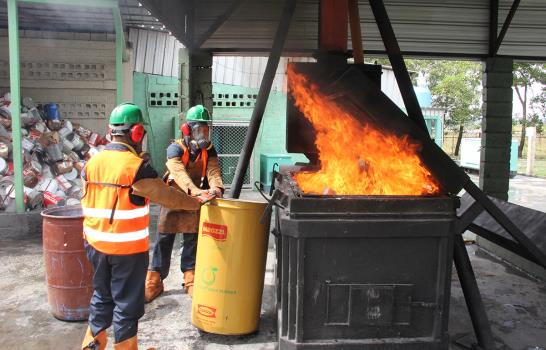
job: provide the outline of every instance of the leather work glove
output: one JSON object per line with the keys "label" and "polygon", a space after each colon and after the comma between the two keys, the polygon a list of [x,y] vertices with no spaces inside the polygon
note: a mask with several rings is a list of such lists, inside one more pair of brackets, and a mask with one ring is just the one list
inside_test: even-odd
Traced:
{"label": "leather work glove", "polygon": [[217,198],[222,198],[223,196],[222,190],[219,188],[213,187],[208,190],[208,193],[215,196]]}
{"label": "leather work glove", "polygon": [[135,182],[132,186],[133,194],[150,199],[151,201],[171,209],[180,210],[198,210],[200,206],[199,201],[195,198],[190,196],[185,193],[167,185],[159,178],[147,178]]}
{"label": "leather work glove", "polygon": [[203,190],[198,194],[193,197],[198,200],[201,204],[204,204],[212,200],[217,197],[213,194],[212,194],[207,190]]}

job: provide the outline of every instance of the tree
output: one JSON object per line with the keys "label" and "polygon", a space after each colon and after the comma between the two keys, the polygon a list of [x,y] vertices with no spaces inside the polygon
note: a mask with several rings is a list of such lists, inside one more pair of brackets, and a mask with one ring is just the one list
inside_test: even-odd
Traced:
{"label": "tree", "polygon": [[458,134],[455,152],[455,156],[458,156],[465,125],[479,119],[480,117],[480,92],[479,88],[481,83],[481,67],[479,63],[468,61],[436,61],[432,63],[424,62],[423,66],[425,75],[427,78],[433,99],[433,105],[444,110],[444,116],[446,127],[458,127]]}
{"label": "tree", "polygon": [[[460,145],[465,126],[479,119],[481,114],[480,111],[480,102],[481,66],[479,62],[463,61],[422,60],[408,59],[404,61],[409,71],[418,72],[424,74],[431,92],[434,106],[443,109],[444,113],[445,127],[458,128],[458,136],[455,151],[456,157],[459,153]],[[389,64],[387,60],[378,60],[377,63],[384,64]],[[415,85],[417,76],[415,73],[412,78]]]}
{"label": "tree", "polygon": [[536,83],[546,84],[546,64],[542,64],[522,62],[514,62],[513,82],[514,88],[522,107],[522,115],[521,124],[522,128],[520,141],[518,151],[518,157],[522,157],[523,150],[525,142],[525,136],[526,128],[528,125],[527,115],[528,93],[530,87]]}
{"label": "tree", "polygon": [[527,125],[536,127],[537,134],[543,134],[544,124],[546,120],[546,88],[544,85],[540,94],[535,96],[531,99],[530,108],[532,112],[529,116],[527,121]]}

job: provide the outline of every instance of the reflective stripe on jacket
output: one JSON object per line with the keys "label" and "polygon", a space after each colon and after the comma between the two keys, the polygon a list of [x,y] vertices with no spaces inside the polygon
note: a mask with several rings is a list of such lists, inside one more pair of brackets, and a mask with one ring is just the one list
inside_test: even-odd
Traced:
{"label": "reflective stripe on jacket", "polygon": [[84,217],[84,238],[97,250],[105,254],[120,255],[141,253],[148,251],[149,200],[144,206],[138,206],[131,203],[129,194],[137,172],[143,160],[131,151],[104,150],[90,159],[85,167],[86,183],[85,195],[82,199],[82,206]]}

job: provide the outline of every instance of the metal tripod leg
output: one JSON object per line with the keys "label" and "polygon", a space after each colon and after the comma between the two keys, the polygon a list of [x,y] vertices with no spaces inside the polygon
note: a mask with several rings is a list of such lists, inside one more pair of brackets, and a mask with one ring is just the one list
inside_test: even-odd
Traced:
{"label": "metal tripod leg", "polygon": [[495,349],[494,340],[488,318],[484,308],[479,290],[466,248],[463,240],[462,235],[456,235],[454,241],[454,261],[465,299],[479,346],[486,350],[491,350]]}

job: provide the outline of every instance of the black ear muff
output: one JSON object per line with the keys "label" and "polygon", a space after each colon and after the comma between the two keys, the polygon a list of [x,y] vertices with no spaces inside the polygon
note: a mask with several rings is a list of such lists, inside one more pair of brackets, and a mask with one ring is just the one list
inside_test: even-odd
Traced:
{"label": "black ear muff", "polygon": [[146,132],[144,126],[141,124],[135,124],[135,125],[131,127],[130,134],[131,141],[135,143],[138,143],[142,141],[144,137]]}

